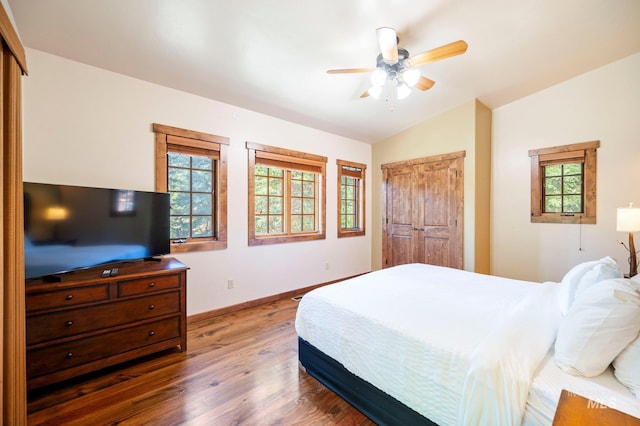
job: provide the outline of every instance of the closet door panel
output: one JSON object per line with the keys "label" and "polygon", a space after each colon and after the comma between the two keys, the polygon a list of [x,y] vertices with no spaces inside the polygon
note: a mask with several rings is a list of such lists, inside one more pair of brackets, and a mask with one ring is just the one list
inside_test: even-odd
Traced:
{"label": "closet door panel", "polygon": [[384,227],[383,243],[384,251],[383,267],[386,267],[415,262],[415,244],[413,219],[414,215],[414,172],[413,167],[403,167],[388,170],[386,177],[386,215]]}

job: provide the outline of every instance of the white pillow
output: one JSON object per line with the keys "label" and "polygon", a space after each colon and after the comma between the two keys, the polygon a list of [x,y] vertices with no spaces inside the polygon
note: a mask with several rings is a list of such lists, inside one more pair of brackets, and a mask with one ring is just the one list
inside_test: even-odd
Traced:
{"label": "white pillow", "polygon": [[640,399],[640,337],[638,337],[627,346],[615,359],[613,363],[615,377],[630,390],[636,398]]}
{"label": "white pillow", "polygon": [[560,309],[563,315],[567,315],[572,305],[580,293],[592,285],[603,280],[613,278],[621,278],[623,275],[617,264],[612,258],[607,256],[599,260],[581,263],[575,266],[565,274],[560,284],[560,288],[558,292],[558,301]]}
{"label": "white pillow", "polygon": [[638,284],[640,284],[640,274],[637,274],[630,278],[631,280],[632,281]]}
{"label": "white pillow", "polygon": [[563,370],[571,374],[591,377],[601,374],[621,351],[637,336],[640,330],[640,290],[636,284],[627,279],[619,278],[605,280],[582,291],[569,312],[561,322],[559,327],[555,345],[555,362]]}

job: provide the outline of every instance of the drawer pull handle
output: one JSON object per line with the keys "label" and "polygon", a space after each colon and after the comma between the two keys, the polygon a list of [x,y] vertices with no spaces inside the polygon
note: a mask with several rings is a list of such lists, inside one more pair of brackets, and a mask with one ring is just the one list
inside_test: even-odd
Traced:
{"label": "drawer pull handle", "polygon": [[71,327],[73,325],[73,321],[67,321],[65,324],[66,327]]}
{"label": "drawer pull handle", "polygon": [[149,304],[149,310],[151,310],[155,309],[155,305],[151,304],[150,306]]}
{"label": "drawer pull handle", "polygon": [[151,337],[155,335],[155,332],[154,331],[150,331],[149,333],[149,337],[150,335]]}
{"label": "drawer pull handle", "polygon": [[66,296],[66,300],[71,300],[73,299],[73,295],[71,294],[69,294]]}
{"label": "drawer pull handle", "polygon": [[155,283],[154,282],[150,282],[148,286],[151,288],[155,287]]}
{"label": "drawer pull handle", "polygon": [[66,355],[66,357],[67,359],[72,358],[73,354],[72,352],[68,352]]}

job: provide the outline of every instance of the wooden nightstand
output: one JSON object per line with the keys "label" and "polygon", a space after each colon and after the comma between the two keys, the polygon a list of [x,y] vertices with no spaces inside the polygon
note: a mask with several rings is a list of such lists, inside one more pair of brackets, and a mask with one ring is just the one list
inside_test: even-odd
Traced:
{"label": "wooden nightstand", "polygon": [[640,419],[636,418],[597,402],[588,399],[566,390],[562,390],[558,405],[553,422],[553,426],[640,426]]}

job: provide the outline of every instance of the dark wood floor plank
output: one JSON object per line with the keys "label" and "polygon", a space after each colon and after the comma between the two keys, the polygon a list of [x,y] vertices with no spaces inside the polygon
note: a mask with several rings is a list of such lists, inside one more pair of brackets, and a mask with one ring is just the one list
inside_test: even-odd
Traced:
{"label": "dark wood floor plank", "polygon": [[297,357],[297,340],[294,324],[297,302],[286,299],[191,323],[188,330],[188,353],[173,350],[154,355],[29,393],[28,424],[33,425],[198,425],[374,425],[368,419],[299,368]]}

